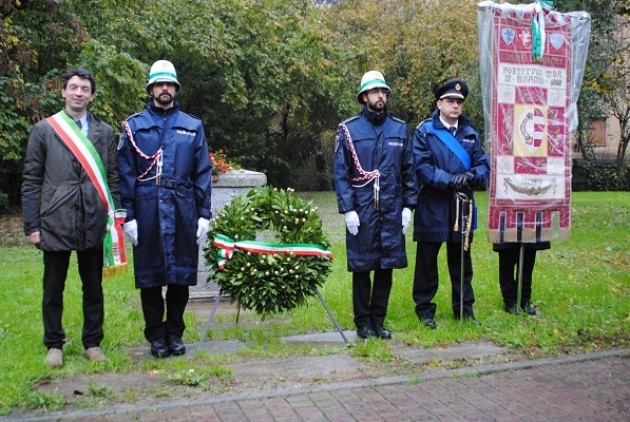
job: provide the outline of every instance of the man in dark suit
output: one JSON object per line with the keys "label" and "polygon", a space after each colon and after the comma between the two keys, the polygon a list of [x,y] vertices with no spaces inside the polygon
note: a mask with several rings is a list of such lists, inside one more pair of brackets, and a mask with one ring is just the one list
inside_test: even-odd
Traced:
{"label": "man in dark suit", "polygon": [[[104,256],[104,240],[108,225],[109,210],[116,205],[104,203],[102,194],[110,193],[109,198],[118,204],[119,193],[115,135],[112,128],[87,111],[89,105],[95,98],[96,84],[92,75],[86,69],[78,68],[64,74],[61,93],[65,101],[64,110],[35,124],[30,132],[23,170],[22,201],[24,229],[28,242],[42,250],[44,263],[42,308],[44,327],[44,344],[48,349],[46,361],[51,367],[63,366],[62,348],[66,337],[62,325],[63,295],[71,251],[76,252],[83,293],[83,322],[82,341],[86,356],[93,361],[107,360],[100,347],[103,336],[104,305],[102,287]],[[103,169],[104,179],[95,184],[90,175]],[[88,146],[83,154],[72,147],[77,145]]]}

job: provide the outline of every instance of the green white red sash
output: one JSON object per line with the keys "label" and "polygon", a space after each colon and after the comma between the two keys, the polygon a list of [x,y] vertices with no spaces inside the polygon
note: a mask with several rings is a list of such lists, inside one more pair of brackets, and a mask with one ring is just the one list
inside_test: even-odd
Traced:
{"label": "green white red sash", "polygon": [[217,253],[220,259],[217,261],[219,270],[223,269],[226,263],[233,255],[235,249],[258,254],[278,254],[300,256],[318,256],[333,260],[333,254],[320,245],[307,243],[293,244],[281,244],[246,240],[237,242],[230,238],[224,235],[216,234],[213,241],[213,246],[219,249]]}
{"label": "green white red sash", "polygon": [[544,51],[546,43],[545,16],[547,14],[554,8],[554,0],[535,0],[533,14],[531,19],[532,39],[532,56],[533,60],[541,60],[544,55]]}
{"label": "green white red sash", "polygon": [[71,151],[83,167],[96,189],[98,194],[107,210],[107,228],[104,240],[104,266],[103,271],[104,275],[113,275],[127,264],[127,260],[124,242],[124,238],[121,227],[125,220],[126,210],[116,210],[107,181],[106,173],[102,162],[96,150],[88,138],[83,134],[74,120],[66,112],[62,111],[46,119],[63,142]]}

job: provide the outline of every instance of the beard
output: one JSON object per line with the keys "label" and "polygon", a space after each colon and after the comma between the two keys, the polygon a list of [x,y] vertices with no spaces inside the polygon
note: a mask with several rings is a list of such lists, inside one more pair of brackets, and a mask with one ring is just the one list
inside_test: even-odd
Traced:
{"label": "beard", "polygon": [[376,100],[378,101],[372,102],[373,103],[367,102],[366,104],[369,110],[374,112],[377,113],[382,113],[385,109],[385,105],[386,105],[385,101],[381,100]]}
{"label": "beard", "polygon": [[169,105],[173,102],[174,98],[171,94],[167,92],[163,92],[158,95],[158,96],[154,97],[155,102],[160,105],[164,106],[168,106]]}

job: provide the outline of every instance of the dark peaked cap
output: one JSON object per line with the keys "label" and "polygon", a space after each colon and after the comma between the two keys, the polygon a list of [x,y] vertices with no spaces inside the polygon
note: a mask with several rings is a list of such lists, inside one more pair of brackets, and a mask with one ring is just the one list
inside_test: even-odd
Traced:
{"label": "dark peaked cap", "polygon": [[436,90],[435,95],[436,99],[439,100],[445,98],[458,98],[463,100],[467,97],[468,93],[468,87],[466,83],[460,79],[453,79],[448,81],[442,85]]}

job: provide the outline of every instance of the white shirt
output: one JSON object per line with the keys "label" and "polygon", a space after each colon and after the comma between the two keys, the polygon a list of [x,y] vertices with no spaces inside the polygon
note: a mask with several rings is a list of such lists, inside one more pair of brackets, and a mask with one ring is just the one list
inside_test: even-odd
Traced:
{"label": "white shirt", "polygon": [[456,133],[458,126],[457,122],[456,124],[451,126],[447,122],[443,120],[441,116],[439,118],[441,122],[448,131],[451,127],[454,127]]}
{"label": "white shirt", "polygon": [[89,124],[88,113],[85,113],[81,118],[77,119],[74,120],[76,121],[80,121],[81,125],[81,130],[83,134],[87,137],[88,136],[89,128]]}

